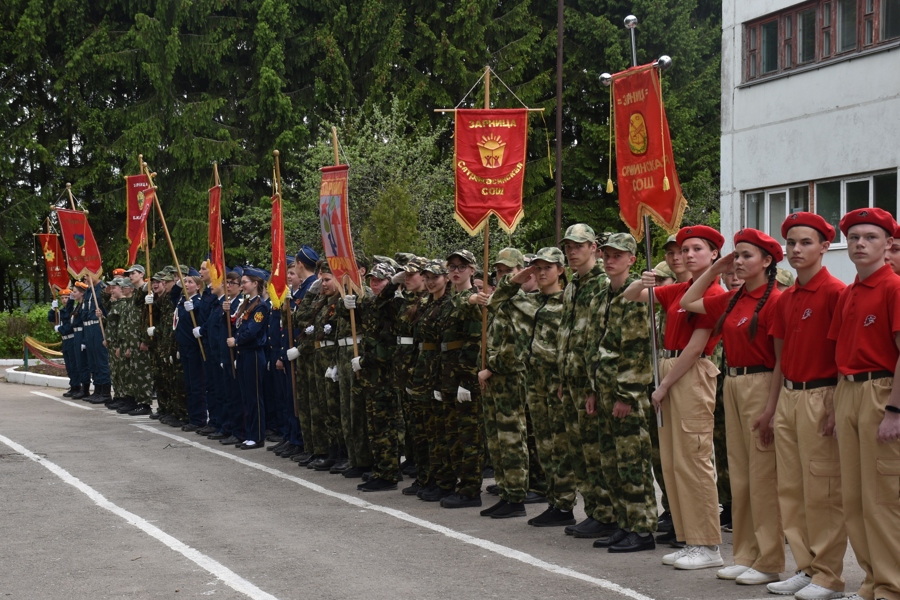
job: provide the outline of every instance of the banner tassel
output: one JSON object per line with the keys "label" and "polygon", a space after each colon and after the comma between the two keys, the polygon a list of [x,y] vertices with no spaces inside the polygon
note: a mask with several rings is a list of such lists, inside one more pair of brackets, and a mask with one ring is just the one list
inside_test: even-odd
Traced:
{"label": "banner tassel", "polygon": [[668,191],[670,188],[670,184],[669,180],[667,176],[664,176],[663,181],[662,187],[663,191]]}
{"label": "banner tassel", "polygon": [[[661,142],[665,145],[665,117],[662,96],[662,73],[660,69],[658,76],[659,88],[660,117],[661,129]],[[669,191],[670,187],[670,183],[667,174],[667,163],[665,151],[663,154],[663,164],[664,176],[662,186],[663,191]]]}
{"label": "banner tassel", "polygon": [[609,130],[610,134],[609,138],[608,173],[608,178],[606,188],[606,193],[611,194],[614,192],[613,183],[611,178],[612,168],[612,162],[613,156],[612,154],[613,140],[615,133],[615,124],[613,118],[613,105],[614,101],[612,88],[610,88],[610,98],[609,103],[610,107],[609,126]]}
{"label": "banner tassel", "polygon": [[[611,194],[615,191],[614,190],[613,183],[611,178],[608,178],[606,185],[606,193]],[[667,179],[664,183],[664,186],[668,185]],[[664,189],[667,189],[667,187],[664,187]]]}

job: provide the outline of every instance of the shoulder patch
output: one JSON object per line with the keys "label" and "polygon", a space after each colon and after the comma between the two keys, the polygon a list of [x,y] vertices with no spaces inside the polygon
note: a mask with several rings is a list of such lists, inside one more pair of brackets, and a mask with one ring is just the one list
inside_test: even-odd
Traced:
{"label": "shoulder patch", "polygon": [[262,322],[264,317],[262,311],[259,311],[255,313],[254,317],[254,321],[258,323]]}

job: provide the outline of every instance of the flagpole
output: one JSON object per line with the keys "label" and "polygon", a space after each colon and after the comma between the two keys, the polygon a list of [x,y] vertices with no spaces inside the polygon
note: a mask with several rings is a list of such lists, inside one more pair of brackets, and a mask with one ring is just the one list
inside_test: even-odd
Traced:
{"label": "flagpole", "polygon": [[[95,311],[100,308],[97,296],[97,292],[94,280],[92,274],[88,270],[88,275],[92,291],[92,296],[94,303]],[[71,190],[71,183],[67,183],[66,186],[71,208],[73,211],[77,210],[75,206],[73,194]],[[103,341],[106,342],[105,331],[102,315],[97,318],[100,328]]]}
{"label": "flagpole", "polygon": [[[224,245],[224,241],[222,233],[221,204],[221,193],[220,198],[219,220],[217,224],[219,240],[220,240],[221,259],[221,263],[225,272],[222,275],[224,295],[230,306],[231,299],[229,298],[227,290],[227,269],[225,266]],[[231,362],[231,368],[234,378],[237,378],[234,351],[234,347],[229,347]],[[217,167],[217,161],[213,163],[214,174],[214,186],[222,188]],[[232,326],[230,308],[229,312],[226,316],[227,332],[228,338],[233,337],[232,332]]]}
{"label": "flagpole", "polygon": [[[291,307],[292,294],[289,292],[289,296],[282,306],[282,320],[286,322],[288,334],[289,345],[293,346],[294,342]],[[279,159],[280,153],[276,148],[273,152],[275,168],[276,194],[279,200],[279,212],[283,213],[282,201],[280,163]],[[288,361],[288,367],[291,381],[292,395],[295,417],[299,417],[299,409],[297,401],[295,373],[293,361]],[[279,222],[283,224],[283,215],[279,214]],[[272,251],[274,257],[275,248],[273,247]]]}
{"label": "flagpole", "polygon": [[[489,270],[489,244],[490,214],[488,214],[485,220],[484,234],[483,265],[483,290],[487,289]],[[482,306],[482,328],[481,351],[481,370],[487,369],[486,358],[487,342],[488,316],[487,305]],[[484,95],[484,109],[490,109],[490,68],[488,64],[485,68],[484,82],[485,86]]]}
{"label": "flagpole", "polygon": [[[175,265],[175,269],[178,274],[182,289],[182,293],[186,300],[190,300],[184,281],[184,276],[180,268],[180,264],[177,258],[174,247],[159,201],[154,195],[154,203],[161,221],[170,251]],[[143,169],[147,176],[151,187],[155,192],[157,188],[152,180],[152,176],[145,161],[142,165]],[[203,361],[207,360],[201,339],[197,338],[198,343]],[[197,327],[196,317],[193,311],[188,311],[194,328]]]}
{"label": "flagpole", "polygon": [[[143,233],[144,237],[144,246],[146,266],[146,274],[148,285],[148,293],[152,292],[152,288],[150,283],[152,275],[149,250],[149,238],[147,224],[145,218],[144,225],[144,229]],[[149,327],[153,327],[153,310],[151,306],[148,310]],[[139,153],[139,172],[142,172],[143,162],[143,155]]]}

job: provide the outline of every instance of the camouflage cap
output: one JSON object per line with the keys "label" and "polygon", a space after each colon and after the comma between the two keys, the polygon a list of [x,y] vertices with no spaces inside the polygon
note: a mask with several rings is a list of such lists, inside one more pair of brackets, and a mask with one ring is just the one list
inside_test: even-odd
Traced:
{"label": "camouflage cap", "polygon": [[395,273],[394,268],[387,263],[378,263],[373,267],[371,271],[367,273],[367,277],[373,277],[379,279],[390,279]]}
{"label": "camouflage cap", "polygon": [[419,272],[424,270],[425,266],[430,262],[428,258],[417,256],[413,256],[405,265],[401,267],[408,273]]}
{"label": "camouflage cap", "polygon": [[524,256],[517,248],[503,248],[498,254],[496,259],[493,265],[502,264],[511,268],[524,267]]}
{"label": "camouflage cap", "polygon": [[158,272],[152,276],[151,280],[164,281],[173,281],[174,279],[173,274],[164,270]]}
{"label": "camouflage cap", "polygon": [[415,258],[414,254],[403,252],[398,252],[394,254],[394,258],[398,264],[402,266],[407,264],[411,259]]}
{"label": "camouflage cap", "polygon": [[123,288],[132,288],[136,287],[134,285],[129,278],[125,277],[121,277],[123,278],[118,278],[118,285]]}
{"label": "camouflage cap", "polygon": [[103,283],[108,286],[119,286],[121,278],[119,277],[115,277],[112,279]]}
{"label": "camouflage cap", "polygon": [[175,267],[171,265],[164,266],[161,272],[163,273],[172,274],[176,273],[176,271]]}
{"label": "camouflage cap", "polygon": [[333,274],[330,264],[326,259],[320,259],[319,270],[320,274]]}
{"label": "camouflage cap", "polygon": [[628,233],[613,233],[608,235],[607,239],[603,242],[602,247],[606,248],[607,247],[633,254],[637,254],[637,243],[634,237]]}
{"label": "camouflage cap", "polygon": [[655,266],[654,269],[658,277],[676,279],[675,274],[671,270],[666,262],[662,261]]}
{"label": "camouflage cap", "polygon": [[468,263],[472,265],[476,264],[476,260],[474,255],[471,251],[462,249],[464,250],[457,250],[449,254],[446,259],[448,262],[451,257],[457,256],[461,258]]}
{"label": "camouflage cap", "polygon": [[786,286],[790,286],[794,284],[795,279],[793,274],[789,271],[785,269],[781,268],[777,268],[777,272],[776,279],[777,283]]}
{"label": "camouflage cap", "polygon": [[663,246],[664,248],[673,243],[677,245],[677,235],[674,234],[669,236]]}
{"label": "camouflage cap", "polygon": [[571,226],[567,229],[564,236],[560,241],[560,246],[566,241],[571,241],[576,243],[593,242],[597,242],[597,237],[594,231],[588,224],[579,223]]}
{"label": "camouflage cap", "polygon": [[387,264],[391,266],[395,271],[400,269],[400,265],[393,259],[389,257],[377,255],[373,255],[373,267],[378,264]]}
{"label": "camouflage cap", "polygon": [[428,262],[421,271],[431,273],[437,275],[447,275],[448,271],[447,270],[445,261],[438,259],[433,259]]}
{"label": "camouflage cap", "polygon": [[565,266],[565,255],[558,247],[543,247],[534,256],[532,263],[539,260],[554,264],[557,264],[561,266]]}

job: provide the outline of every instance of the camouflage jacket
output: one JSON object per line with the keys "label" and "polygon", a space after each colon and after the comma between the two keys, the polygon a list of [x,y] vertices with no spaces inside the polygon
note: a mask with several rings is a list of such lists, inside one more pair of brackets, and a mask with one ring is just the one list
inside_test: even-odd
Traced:
{"label": "camouflage jacket", "polygon": [[[364,287],[364,294],[357,297],[357,306],[354,312],[354,317],[356,325],[357,344],[361,354],[365,347],[362,339],[365,335],[364,330],[364,324],[368,319],[367,312],[371,311],[374,305],[374,296],[370,288]],[[336,322],[338,331],[338,339],[350,338],[352,334],[350,311],[344,305],[343,296],[339,294],[335,312],[337,318]]]}
{"label": "camouflage jacket", "polygon": [[[146,331],[142,331],[141,318],[141,307],[133,302],[131,298],[121,299],[122,308],[121,313],[120,336],[123,351],[131,350],[132,355],[138,352],[142,339],[142,334],[146,336]],[[143,296],[140,301],[143,303]]]}
{"label": "camouflage jacket", "polygon": [[363,298],[363,310],[357,312],[362,316],[360,333],[363,337],[362,344],[364,348],[363,357],[360,364],[364,367],[386,367],[393,358],[397,344],[396,312],[393,305],[394,293],[393,284],[388,284],[378,296],[373,295]]}
{"label": "camouflage jacket", "polygon": [[558,335],[563,309],[563,291],[546,295],[541,293],[526,294],[520,292],[520,286],[503,278],[492,296],[490,304],[503,303],[510,307],[514,326],[519,344],[517,351],[530,368],[546,369],[553,372],[552,380],[557,382],[558,346]]}
{"label": "camouflage jacket", "polygon": [[[321,345],[327,343],[329,345],[318,352],[325,352],[332,363],[336,360],[337,354],[336,349],[338,337],[337,317],[336,315],[337,305],[342,303],[342,299],[340,295],[329,296],[321,295],[317,307],[318,307],[314,319],[314,333],[315,341]],[[326,333],[326,325],[330,326],[330,331]]]}
{"label": "camouflage jacket", "polygon": [[477,292],[473,288],[459,292],[449,290],[450,301],[444,307],[441,318],[443,324],[442,346],[447,343],[446,350],[442,347],[442,363],[444,363],[444,389],[455,391],[464,376],[476,376],[481,367],[482,306],[468,304],[469,297]]}
{"label": "camouflage jacket", "polygon": [[602,288],[608,284],[608,279],[602,267],[602,263],[598,262],[584,277],[575,274],[563,293],[563,309],[558,338],[558,369],[562,381],[571,380],[587,383],[589,354],[595,349],[589,339],[589,325],[594,316],[591,310],[591,306],[595,298],[602,292]]}
{"label": "camouflage jacket", "polygon": [[105,332],[107,347],[112,357],[115,357],[115,349],[121,349],[124,351],[122,335],[123,313],[124,308],[127,303],[126,299],[122,298],[110,303],[105,320]]}
{"label": "camouflage jacket", "polygon": [[317,309],[319,305],[319,292],[320,286],[313,284],[306,292],[303,298],[293,312],[293,321],[296,346],[301,353],[305,354],[309,354],[313,351],[315,335],[307,335],[305,332],[306,328],[313,324],[317,313]]}
{"label": "camouflage jacket", "polygon": [[[416,325],[424,310],[428,296],[426,292],[410,293],[398,288],[394,293],[392,303],[395,315],[395,330],[398,338],[409,338],[413,340],[414,344],[402,344],[398,342],[395,352],[394,360],[397,383],[397,388],[404,389],[412,376],[416,361],[417,345],[421,340],[416,337]],[[388,287],[394,286],[391,283]]]}
{"label": "camouflage jacket", "polygon": [[589,374],[592,390],[603,396],[603,400],[612,403],[618,401],[629,405],[636,409],[648,404],[647,389],[652,380],[650,355],[651,351],[648,311],[647,304],[629,301],[624,298],[623,291],[639,277],[631,274],[617,291],[609,285],[603,286],[602,293],[593,299],[592,310],[595,317],[589,325],[589,339],[597,339],[597,346],[593,348],[590,356],[591,368]]}
{"label": "camouflage jacket", "polygon": [[[525,367],[521,352],[523,348],[522,337],[524,330],[521,321],[517,322],[515,318],[515,308],[508,302],[494,301],[493,296],[488,304],[489,318],[487,356],[487,368],[493,373],[508,375],[524,371]],[[508,287],[512,285],[508,283],[510,276],[506,276],[501,280],[501,284],[506,282]],[[517,285],[515,295],[525,295]]]}
{"label": "camouflage jacket", "polygon": [[441,379],[441,363],[442,353],[440,347],[445,321],[443,317],[451,303],[449,291],[436,301],[429,296],[418,306],[415,324],[414,338],[418,345],[412,376],[407,387],[411,389],[414,395],[433,399],[433,391],[440,391]]}

